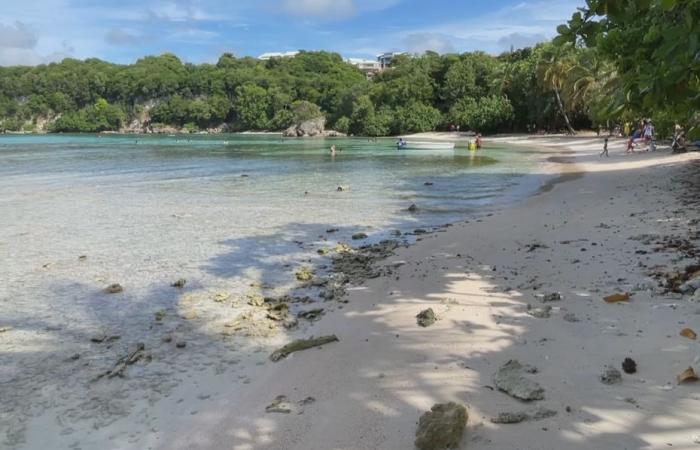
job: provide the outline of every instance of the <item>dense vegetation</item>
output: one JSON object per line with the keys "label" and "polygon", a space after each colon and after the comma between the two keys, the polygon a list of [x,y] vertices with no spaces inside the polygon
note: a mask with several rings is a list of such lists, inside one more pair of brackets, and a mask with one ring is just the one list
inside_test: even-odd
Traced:
{"label": "dense vegetation", "polygon": [[219,127],[228,130],[279,130],[306,119],[325,114],[331,127],[347,133],[375,136],[460,127],[481,132],[553,130],[606,126],[653,116],[661,133],[668,133],[675,122],[692,129],[698,122],[700,45],[700,0],[590,0],[561,28],[555,41],[494,56],[479,52],[442,55],[429,52],[421,56],[400,56],[392,68],[370,79],[333,52],[303,52],[293,58],[281,58],[264,61],[224,54],[216,64],[187,65],[171,54],[144,58],[131,65],[117,65],[95,59],[73,60],[35,67],[0,67],[0,129],[31,131],[45,125],[48,130],[94,132],[129,128],[173,126],[188,131]]}

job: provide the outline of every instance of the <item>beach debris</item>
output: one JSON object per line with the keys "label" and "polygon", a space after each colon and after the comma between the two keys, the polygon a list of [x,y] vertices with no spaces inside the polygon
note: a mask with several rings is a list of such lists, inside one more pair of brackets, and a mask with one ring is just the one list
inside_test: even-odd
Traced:
{"label": "beach debris", "polygon": [[288,315],[289,311],[289,306],[285,303],[279,303],[269,306],[267,318],[276,321],[282,321],[286,319]]}
{"label": "beach debris", "polygon": [[231,294],[226,292],[217,292],[213,297],[214,302],[220,303],[224,302],[230,298]]}
{"label": "beach debris", "polygon": [[435,184],[432,182],[424,182],[424,186],[432,186]]}
{"label": "beach debris", "polygon": [[499,368],[494,377],[494,383],[498,389],[517,399],[525,401],[540,400],[544,399],[544,388],[538,383],[524,376],[524,373],[536,373],[536,368],[529,366],[524,366],[517,360],[510,360]]}
{"label": "beach debris", "polygon": [[622,376],[619,370],[611,366],[607,365],[603,369],[603,371],[600,376],[600,381],[605,384],[611,385],[618,384],[622,382]]}
{"label": "beach debris", "polygon": [[677,378],[678,378],[678,383],[680,384],[688,382],[695,382],[699,380],[700,379],[692,367],[689,367],[681,373]]}
{"label": "beach debris", "polygon": [[288,414],[292,412],[292,405],[288,398],[283,395],[278,395],[272,402],[272,403],[265,408],[265,413],[277,413]]}
{"label": "beach debris", "polygon": [[313,321],[319,320],[324,313],[324,308],[317,308],[310,310],[304,311],[300,311],[297,315],[298,319],[303,319]]}
{"label": "beach debris", "polygon": [[573,313],[567,313],[563,316],[563,320],[564,320],[571,323],[575,323],[580,321],[580,319]]}
{"label": "beach debris", "polygon": [[534,242],[525,246],[527,252],[532,252],[538,249],[543,249],[550,248],[544,244],[538,242]]}
{"label": "beach debris", "polygon": [[156,322],[162,322],[166,315],[166,310],[159,310],[154,313],[154,317]]}
{"label": "beach debris", "polygon": [[115,283],[108,286],[104,289],[104,292],[108,294],[114,294],[123,292],[123,288],[120,284],[116,283]]}
{"label": "beach debris", "polygon": [[608,303],[612,303],[623,302],[627,301],[631,298],[629,293],[615,293],[604,297],[604,301]]}
{"label": "beach debris", "polygon": [[115,341],[120,339],[122,337],[119,335],[109,335],[102,333],[98,334],[97,334],[90,337],[90,341],[94,343],[106,343]]}
{"label": "beach debris", "polygon": [[182,278],[179,279],[170,285],[173,287],[181,289],[184,288],[187,282],[186,279]]}
{"label": "beach debris", "polygon": [[536,421],[545,419],[557,415],[557,411],[545,408],[538,408],[531,413],[525,412],[501,412],[495,417],[490,419],[492,423],[503,424],[513,424],[525,421]]}
{"label": "beach debris", "polygon": [[432,308],[429,308],[422,311],[416,315],[417,324],[422,327],[428,327],[436,322],[437,318]]}
{"label": "beach debris", "polygon": [[637,369],[637,362],[632,359],[628,357],[627,357],[623,360],[622,364],[622,368],[624,372],[628,374],[632,374],[636,373]]}
{"label": "beach debris", "polygon": [[314,270],[311,268],[307,266],[302,266],[304,267],[299,268],[295,274],[297,280],[301,282],[307,282],[312,280],[314,276]]}
{"label": "beach debris", "polygon": [[326,230],[326,233],[330,234],[335,233],[341,230],[338,229],[340,228],[330,228]]}
{"label": "beach debris", "polygon": [[522,412],[500,412],[497,416],[490,419],[491,423],[502,424],[512,424],[519,423],[525,421],[529,419],[529,414]]}
{"label": "beach debris", "polygon": [[78,258],[79,261],[85,261],[87,259],[87,255],[80,255]]}
{"label": "beach debris", "polygon": [[426,234],[429,232],[425,229],[419,228],[418,229],[414,229],[413,232],[416,235],[421,235]]}
{"label": "beach debris", "polygon": [[411,204],[407,209],[407,211],[412,212],[417,212],[419,208],[418,207],[416,204]]}
{"label": "beach debris", "polygon": [[142,359],[145,355],[145,343],[137,343],[130,348],[126,355],[118,359],[112,368],[98,375],[94,380],[95,381],[105,377],[110,379],[116,377],[123,377],[128,366],[132,365]]}
{"label": "beach debris", "polygon": [[532,305],[528,304],[527,309],[528,307],[527,313],[533,317],[540,319],[545,319],[550,317],[551,313],[552,307],[548,305],[542,307],[532,308]]}
{"label": "beach debris", "polygon": [[12,330],[13,328],[10,326],[3,326],[1,327],[0,328],[0,333],[4,333]]}
{"label": "beach debris", "polygon": [[359,232],[352,235],[352,237],[353,240],[362,240],[367,238],[368,236],[367,234],[362,232]]}
{"label": "beach debris", "polygon": [[681,330],[680,335],[689,339],[694,340],[697,338],[697,335],[692,329],[688,328],[683,328],[685,329]]}
{"label": "beach debris", "polygon": [[468,416],[465,406],[452,402],[435,405],[431,409],[420,417],[416,435],[415,446],[420,450],[439,450],[457,448],[465,430],[468,418]]}
{"label": "beach debris", "polygon": [[181,349],[186,347],[186,341],[181,340],[176,342],[176,347]]}
{"label": "beach debris", "polygon": [[327,248],[321,248],[317,250],[317,254],[324,256],[331,252],[331,249]]}
{"label": "beach debris", "polygon": [[296,340],[276,350],[270,355],[270,359],[274,362],[277,362],[285,358],[292,353],[305,350],[312,348],[317,347],[333,342],[339,341],[336,335],[329,335],[316,338],[302,339]]}
{"label": "beach debris", "polygon": [[261,307],[265,305],[265,298],[262,294],[256,293],[248,293],[250,294],[246,294],[245,298],[247,299],[247,304],[251,306],[257,307]]}
{"label": "beach debris", "polygon": [[342,185],[337,187],[336,191],[339,192],[349,191],[351,187]]}
{"label": "beach debris", "polygon": [[545,294],[542,298],[542,302],[550,302],[561,301],[562,299],[561,293],[557,292],[553,292],[551,293]]}
{"label": "beach debris", "polygon": [[316,399],[314,397],[310,396],[298,402],[292,402],[286,395],[278,395],[272,402],[272,403],[265,408],[265,413],[273,413],[288,414],[295,412],[298,414],[303,414],[303,407],[315,403]]}

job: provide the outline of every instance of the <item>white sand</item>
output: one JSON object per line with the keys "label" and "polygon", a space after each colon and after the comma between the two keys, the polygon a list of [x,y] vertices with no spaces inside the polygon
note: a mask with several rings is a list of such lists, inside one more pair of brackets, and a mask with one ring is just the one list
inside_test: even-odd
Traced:
{"label": "white sand", "polygon": [[[80,399],[56,389],[62,397],[51,401],[51,392],[41,392],[47,409],[63,401],[76,406],[57,422],[52,414],[37,414],[25,424],[27,439],[18,446],[29,448],[73,448],[254,449],[412,449],[417,419],[436,402],[457,401],[468,406],[470,418],[461,448],[518,449],[698,448],[693,442],[700,433],[700,394],[694,385],[677,386],[674,378],[700,356],[696,342],[678,336],[681,327],[700,328],[699,306],[682,297],[656,292],[646,273],[656,264],[682,268],[688,261],[675,252],[652,253],[652,246],[628,238],[648,233],[686,237],[690,221],[700,215],[697,208],[681,205],[682,182],[693,170],[697,181],[699,154],[673,155],[667,153],[624,155],[622,140],[611,141],[609,160],[597,157],[602,142],[596,138],[543,137],[539,138],[500,138],[504,142],[540,145],[552,159],[542,163],[542,173],[565,173],[560,183],[543,186],[543,193],[515,206],[500,209],[426,237],[413,247],[398,250],[385,264],[404,263],[392,277],[381,277],[351,290],[346,307],[329,313],[318,323],[301,331],[302,336],[336,334],[341,342],[298,353],[276,364],[267,360],[268,353],[287,338],[282,335],[270,340],[256,340],[239,353],[222,353],[222,346],[239,345],[237,340],[206,345],[213,325],[188,322],[173,331],[188,337],[187,351],[165,364],[158,361],[173,353],[172,345],[155,350],[153,362],[133,368],[128,377],[82,392],[87,398]],[[534,365],[541,371],[532,377],[544,386],[546,399],[535,404],[523,404],[493,389],[493,372],[510,358]],[[558,411],[554,418],[512,425],[495,425],[488,420],[500,412],[529,410],[541,405]],[[604,365],[618,366],[627,355],[639,362],[639,373],[623,376],[623,384],[606,386],[597,379]],[[536,294],[561,291],[564,300],[553,303],[551,319],[535,319],[526,313],[527,304],[541,306]],[[280,394],[297,403],[311,396],[315,402],[295,407],[293,414],[267,414],[264,409]],[[441,319],[425,330],[416,326],[415,314],[431,306]],[[601,296],[620,291],[636,292],[629,304],[606,305]],[[25,336],[23,352],[43,343]],[[562,319],[569,312],[581,321],[573,323]],[[63,361],[47,367],[63,367],[60,376],[66,375]],[[546,246],[527,251],[532,243]],[[109,409],[100,404],[110,398]]]}

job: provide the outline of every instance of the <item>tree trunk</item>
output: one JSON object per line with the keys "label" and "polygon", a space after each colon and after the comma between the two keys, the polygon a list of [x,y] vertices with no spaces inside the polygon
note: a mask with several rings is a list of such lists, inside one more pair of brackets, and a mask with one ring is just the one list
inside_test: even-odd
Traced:
{"label": "tree trunk", "polygon": [[554,89],[558,104],[560,110],[565,120],[566,125],[568,130],[570,134],[575,135],[577,134],[571,125],[568,117],[564,109],[563,103],[562,103],[560,95],[559,90],[560,89],[556,88]]}

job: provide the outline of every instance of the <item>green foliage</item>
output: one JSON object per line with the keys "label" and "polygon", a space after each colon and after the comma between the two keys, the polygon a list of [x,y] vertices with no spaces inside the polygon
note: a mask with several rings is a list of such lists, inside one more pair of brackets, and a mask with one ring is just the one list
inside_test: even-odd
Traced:
{"label": "green foliage", "polygon": [[460,127],[480,132],[489,132],[499,129],[513,117],[513,108],[508,99],[502,96],[492,95],[475,100],[474,98],[466,97],[458,101],[452,108],[449,113],[451,122],[460,125]]}
{"label": "green foliage", "polygon": [[618,85],[614,95],[610,96],[607,109],[614,115],[628,114],[640,117],[653,116],[674,117],[700,135],[697,112],[700,106],[700,6],[699,0],[587,0],[586,5],[573,15],[569,23],[558,28],[559,35],[554,41],[559,44],[577,42],[595,50],[602,58],[614,64]]}
{"label": "green foliage", "polygon": [[268,92],[263,88],[253,84],[246,84],[236,89],[236,96],[233,103],[233,108],[235,115],[235,123],[239,129],[266,129],[269,124],[269,119],[267,115],[268,103]]}
{"label": "green foliage", "polygon": [[92,105],[75,112],[70,112],[63,115],[53,124],[52,131],[59,132],[69,131],[88,132],[97,132],[111,130],[118,130],[125,120],[125,113],[117,106],[109,104],[106,100],[100,98]]}
{"label": "green foliage", "polygon": [[351,123],[349,118],[345,116],[341,116],[335,123],[333,128],[337,131],[345,134],[349,133],[350,129],[350,123]]}
{"label": "green foliage", "polygon": [[416,102],[414,102],[405,106],[397,107],[391,115],[392,119],[391,130],[392,134],[400,134],[422,132],[434,130],[441,123],[442,115],[439,110],[431,106]]}

